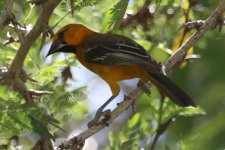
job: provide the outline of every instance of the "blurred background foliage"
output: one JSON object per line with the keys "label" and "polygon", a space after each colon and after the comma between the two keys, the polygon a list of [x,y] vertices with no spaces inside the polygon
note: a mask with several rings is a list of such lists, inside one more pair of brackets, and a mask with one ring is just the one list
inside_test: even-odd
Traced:
{"label": "blurred background foliage", "polygon": [[[168,74],[172,79],[189,93],[200,107],[199,109],[189,108],[179,108],[166,99],[162,106],[156,87],[151,88],[152,96],[142,95],[137,102],[137,113],[133,115],[125,125],[116,127],[109,134],[109,143],[105,143],[100,149],[115,150],[123,150],[130,149],[134,150],[144,148],[149,149],[152,140],[157,131],[158,125],[164,123],[169,119],[172,121],[168,125],[165,132],[159,138],[155,149],[170,150],[223,150],[225,147],[225,121],[224,117],[225,111],[225,75],[224,60],[225,52],[224,31],[220,32],[216,29],[206,33],[189,52],[190,57],[195,54],[202,57],[199,59],[192,59],[177,66]],[[195,20],[205,20],[213,11],[219,2],[215,0],[112,0],[87,0],[69,1],[63,0],[55,10],[49,22],[50,27],[55,26],[54,31],[56,31],[64,25],[71,23],[79,23],[84,25],[95,31],[104,32],[112,32],[124,35],[133,39],[142,45],[159,62],[164,63],[179,46],[193,34],[194,30],[186,31],[182,26],[184,22]],[[61,136],[56,132],[64,130],[63,125],[73,118],[77,123],[81,123],[89,114],[84,99],[86,99],[86,89],[82,88],[71,91],[65,90],[70,86],[66,81],[72,76],[67,66],[75,66],[78,64],[74,60],[74,56],[68,55],[67,59],[61,59],[56,55],[51,62],[45,62],[45,56],[41,51],[41,36],[31,48],[25,62],[24,69],[36,82],[27,81],[26,85],[30,89],[53,91],[53,94],[43,95],[36,98],[38,107],[34,107],[26,103],[21,95],[13,90],[12,87],[0,85],[0,138],[1,150],[7,144],[11,137],[16,135],[20,137],[20,144],[25,149],[29,149],[34,145],[36,137],[41,137],[55,139]],[[20,44],[19,42],[14,42],[6,44],[10,37],[17,39],[19,38],[11,26],[7,26],[0,36],[0,64],[1,70],[9,66],[15,55]],[[29,31],[33,26],[38,18],[41,6],[30,5],[27,1],[15,0],[13,10],[19,23],[26,28],[21,29]],[[59,121],[58,123],[49,121],[43,113],[50,114]],[[2,10],[4,5],[4,1],[0,1],[0,10]],[[46,46],[51,39],[47,38]],[[27,140],[31,138],[35,140]]]}

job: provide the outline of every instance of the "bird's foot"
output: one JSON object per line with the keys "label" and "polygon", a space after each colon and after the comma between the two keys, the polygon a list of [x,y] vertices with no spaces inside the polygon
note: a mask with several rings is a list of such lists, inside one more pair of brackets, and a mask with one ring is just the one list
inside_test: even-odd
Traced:
{"label": "bird's foot", "polygon": [[93,126],[95,126],[101,124],[105,124],[107,127],[109,124],[108,122],[111,118],[111,110],[107,109],[109,110],[105,110],[104,112],[100,111],[97,111],[94,119],[87,123],[89,124],[87,124],[88,128],[89,128]]}

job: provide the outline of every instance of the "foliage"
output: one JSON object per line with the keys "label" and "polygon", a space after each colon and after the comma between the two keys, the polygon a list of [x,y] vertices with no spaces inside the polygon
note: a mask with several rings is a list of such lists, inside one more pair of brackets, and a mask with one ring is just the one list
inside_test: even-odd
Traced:
{"label": "foliage", "polygon": [[[151,88],[151,97],[144,95],[140,97],[137,103],[137,112],[129,120],[126,124],[116,130],[111,131],[109,135],[110,143],[106,149],[124,150],[129,149],[135,150],[142,148],[148,148],[159,126],[171,118],[176,118],[168,127],[159,140],[156,149],[174,149],[185,150],[194,149],[217,150],[224,149],[225,145],[224,115],[225,111],[224,106],[224,90],[225,86],[224,81],[225,70],[223,66],[224,62],[224,34],[214,30],[207,33],[191,50],[190,55],[197,53],[203,57],[198,60],[192,60],[182,65],[173,71],[172,77],[176,83],[188,91],[194,98],[200,107],[198,108],[181,108],[174,105],[167,99],[161,104],[159,93],[155,87]],[[134,16],[145,3],[145,0],[120,0],[116,1],[106,0],[83,0],[75,1],[71,0],[61,2],[54,12],[49,23],[51,27],[59,22],[54,31],[66,24],[71,23],[80,23],[96,31],[106,32],[111,31],[124,35],[133,39],[143,46],[159,62],[164,63],[171,55],[183,42],[189,38],[194,31],[185,32],[184,28],[180,29],[183,23],[196,19],[204,19],[212,13],[218,3],[216,0],[204,0],[199,1],[191,0],[156,0],[150,1],[148,15],[144,16],[133,21],[124,27],[120,26],[130,17]],[[5,144],[12,135],[22,135],[26,133],[33,134],[37,134],[41,137],[55,139],[55,133],[60,130],[64,132],[63,124],[74,118],[78,123],[87,116],[87,108],[82,100],[86,98],[86,90],[82,88],[71,92],[67,90],[69,86],[62,76],[62,70],[69,66],[77,66],[74,62],[74,57],[67,55],[59,55],[55,56],[49,61],[44,59],[44,48],[40,48],[41,44],[41,36],[31,48],[27,57],[23,68],[31,78],[37,82],[27,81],[26,86],[30,89],[49,91],[54,93],[36,97],[35,101],[37,105],[36,107],[26,104],[21,94],[16,91],[10,86],[0,85],[0,144]],[[7,26],[0,36],[0,70],[9,67],[20,45],[20,42],[14,42],[4,45],[8,41],[10,37],[19,38],[16,32],[11,26]],[[22,26],[33,27],[38,16],[41,6],[35,6],[23,1],[15,0],[13,11],[16,15],[16,18]],[[58,123],[50,121],[46,114],[57,119]],[[26,148],[28,149],[33,146],[28,142]],[[4,3],[0,1],[0,9],[2,10]],[[46,43],[46,46],[50,40],[48,37]],[[29,28],[23,29],[29,31]]]}
{"label": "foliage", "polygon": [[111,28],[113,26],[112,30],[118,30],[121,23],[124,17],[128,4],[129,0],[122,0],[124,1],[119,1],[111,10],[110,14],[112,15],[111,19],[109,23],[109,28]]}

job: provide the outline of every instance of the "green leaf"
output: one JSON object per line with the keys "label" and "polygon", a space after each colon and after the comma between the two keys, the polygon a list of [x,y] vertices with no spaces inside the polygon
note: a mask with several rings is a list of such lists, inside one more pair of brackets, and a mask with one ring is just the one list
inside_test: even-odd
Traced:
{"label": "green leaf", "polygon": [[39,134],[42,138],[51,139],[55,140],[54,136],[50,133],[47,127],[47,122],[42,122],[44,121],[38,120],[36,119],[31,116],[30,117],[31,123],[33,127],[33,131]]}
{"label": "green leaf", "polygon": [[109,28],[108,26],[109,30],[111,27],[113,31],[117,31],[118,30],[123,19],[128,5],[129,0],[120,0],[111,10],[111,15],[112,15],[111,19],[109,23]]}
{"label": "green leaf", "polygon": [[185,107],[187,108],[183,108],[178,111],[178,115],[186,116],[201,115],[206,115],[206,113],[202,108],[198,107],[197,108],[193,107]]}

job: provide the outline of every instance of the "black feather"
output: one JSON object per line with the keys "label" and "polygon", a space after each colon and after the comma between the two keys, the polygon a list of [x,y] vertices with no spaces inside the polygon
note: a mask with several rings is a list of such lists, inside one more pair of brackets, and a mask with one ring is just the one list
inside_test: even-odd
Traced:
{"label": "black feather", "polygon": [[192,107],[197,107],[197,106],[193,100],[180,88],[168,78],[164,75],[161,73],[149,73],[150,80],[164,93],[176,104],[183,107],[194,106]]}

